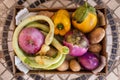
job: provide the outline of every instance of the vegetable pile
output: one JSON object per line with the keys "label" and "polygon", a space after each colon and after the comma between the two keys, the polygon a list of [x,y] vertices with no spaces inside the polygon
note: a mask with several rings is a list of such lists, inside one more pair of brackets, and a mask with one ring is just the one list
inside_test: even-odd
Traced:
{"label": "vegetable pile", "polygon": [[[96,9],[88,4],[86,2],[84,5],[77,8],[72,14],[72,15],[66,10],[65,9],[61,9],[55,12],[43,11],[41,11],[35,15],[27,18],[21,21],[16,28],[13,37],[12,45],[14,50],[16,54],[22,61],[25,64],[33,70],[35,69],[42,70],[53,70],[55,69],[59,71],[65,71],[70,70],[74,72],[78,72],[82,70],[87,70],[92,72],[96,74],[102,70],[105,66],[106,62],[106,58],[105,57],[101,55],[103,47],[101,43],[105,36],[105,31],[103,27],[105,22],[104,17],[104,16],[101,11],[97,11],[100,13],[97,13]],[[99,16],[100,18],[102,14],[103,19],[99,20]]]}

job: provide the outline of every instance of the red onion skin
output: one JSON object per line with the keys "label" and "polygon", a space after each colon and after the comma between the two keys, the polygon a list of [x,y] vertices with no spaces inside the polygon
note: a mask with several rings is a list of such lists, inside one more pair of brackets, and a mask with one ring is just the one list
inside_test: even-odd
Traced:
{"label": "red onion skin", "polygon": [[[36,54],[40,49],[44,42],[44,36],[38,29],[34,28],[25,28],[20,32],[19,37],[19,45],[22,50],[28,54]],[[32,41],[32,44],[29,42]]]}
{"label": "red onion skin", "polygon": [[96,69],[99,65],[100,61],[99,63],[99,59],[95,54],[88,52],[83,55],[79,57],[78,56],[78,60],[83,67],[87,70],[91,70],[89,71]]}

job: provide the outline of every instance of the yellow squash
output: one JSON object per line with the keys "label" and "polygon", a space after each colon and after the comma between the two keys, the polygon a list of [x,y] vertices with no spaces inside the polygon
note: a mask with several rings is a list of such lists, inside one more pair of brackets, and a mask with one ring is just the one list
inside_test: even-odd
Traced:
{"label": "yellow squash", "polygon": [[78,29],[84,33],[87,33],[93,30],[95,27],[97,23],[97,17],[95,8],[91,6],[86,3],[84,4],[86,5],[81,6],[77,9],[76,10],[72,15],[72,23],[74,27]]}
{"label": "yellow squash", "polygon": [[55,31],[54,32],[55,34],[59,34],[59,35],[63,36],[69,31],[71,27],[70,16],[68,11],[66,10],[60,9],[62,10],[58,10],[52,18],[53,21],[55,26]]}

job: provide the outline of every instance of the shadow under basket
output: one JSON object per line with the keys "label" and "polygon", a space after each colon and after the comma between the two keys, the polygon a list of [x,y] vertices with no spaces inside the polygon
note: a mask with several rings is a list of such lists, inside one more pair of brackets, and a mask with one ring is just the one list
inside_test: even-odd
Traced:
{"label": "shadow under basket", "polygon": [[[80,72],[74,72],[70,70],[69,70],[62,72],[61,72],[57,70],[41,70],[43,71],[39,70],[31,70],[26,74],[39,74],[37,73],[41,74],[39,73],[43,74],[42,73],[48,74],[46,73],[53,74],[51,73],[58,74],[93,74],[91,71],[83,70],[78,71]],[[100,43],[102,46],[102,51],[101,49],[100,55],[102,55],[106,57],[106,65],[102,71],[98,73],[98,75],[102,75],[106,74],[108,69],[107,68],[107,60],[106,45],[106,34],[104,38]],[[59,10],[59,8],[55,9],[47,9],[33,8],[28,8],[29,11],[32,12],[49,11],[55,12]],[[25,74],[23,73],[17,69],[14,62],[15,62],[14,59],[15,61],[14,57],[15,59],[15,54],[14,52],[13,61],[13,65],[14,63],[13,67],[13,71],[14,75],[20,75]],[[107,25],[106,21],[106,9],[101,7],[96,7],[96,9],[101,11],[101,13],[102,11],[105,17],[105,22],[106,24],[103,26],[101,27],[104,28],[106,30]],[[15,11],[14,18],[14,26],[17,27],[15,24],[15,17],[18,11],[19,11],[25,7],[16,6],[14,10],[15,10],[14,13]],[[66,8],[67,11],[71,13],[75,11],[77,9],[75,8]]]}

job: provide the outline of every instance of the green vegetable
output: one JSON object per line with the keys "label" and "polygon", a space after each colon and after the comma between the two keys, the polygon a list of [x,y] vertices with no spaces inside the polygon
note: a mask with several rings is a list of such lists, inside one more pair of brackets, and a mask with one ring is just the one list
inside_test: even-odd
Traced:
{"label": "green vegetable", "polygon": [[[54,38],[53,37],[52,45],[62,54],[68,54],[69,52],[69,48],[65,46],[62,46],[59,42],[59,41]],[[46,35],[48,34],[42,31],[41,32],[45,35]]]}
{"label": "green vegetable", "polygon": [[[54,38],[53,37],[52,45],[55,46],[56,49],[63,54],[68,54],[69,52],[69,48],[65,46],[63,46],[58,42],[60,41],[58,41]],[[38,28],[42,30],[44,31],[40,31],[45,35],[47,35],[46,31],[47,32],[49,32],[49,30],[47,26],[46,25],[35,22],[34,21],[32,25],[32,23],[28,25],[27,26],[27,27],[31,27]],[[41,25],[42,25],[42,26],[41,27]]]}
{"label": "green vegetable", "polygon": [[[69,49],[67,47],[62,50],[64,51],[57,50],[59,51],[56,57],[54,58],[43,56],[37,56],[40,57],[41,60],[45,60],[44,61],[43,63],[45,64],[40,64],[37,62],[36,61],[34,56],[32,57],[25,55],[24,53],[20,48],[18,44],[18,37],[20,32],[26,25],[30,25],[30,22],[32,26],[32,23],[31,22],[38,20],[44,20],[43,17],[44,17],[46,21],[50,20],[49,21],[51,20],[45,16],[33,16],[35,17],[31,17],[27,19],[26,19],[19,24],[14,33],[13,38],[12,45],[14,50],[17,55],[22,61],[24,63],[30,67],[34,69],[54,69],[58,67],[64,60],[66,56],[67,55],[64,55],[69,53]],[[49,38],[50,36],[48,35],[49,33],[47,35],[46,41],[44,41],[48,44],[50,44],[51,42],[49,40],[53,41],[52,42],[52,44],[55,48],[57,45],[58,45],[62,47],[62,46],[56,39],[54,42],[53,38]],[[47,28],[44,28],[44,25],[39,24],[35,24],[37,25],[37,29],[38,28],[47,32],[48,32],[47,30]],[[53,34],[51,33],[50,33],[51,36]],[[60,52],[64,52],[64,54],[62,53]],[[57,44],[54,43],[58,42],[57,43]],[[34,27],[33,25],[32,27]],[[57,48],[58,50],[58,47]]]}
{"label": "green vegetable", "polygon": [[[45,66],[47,65],[51,66],[53,64],[58,63],[58,60],[59,62],[62,57],[62,54],[58,52],[57,56],[55,58],[44,56],[36,56],[35,59],[36,62],[42,65],[46,65]],[[44,68],[46,67],[42,67]]]}
{"label": "green vegetable", "polygon": [[58,68],[64,61],[66,57],[65,53],[64,55],[63,53],[61,60],[60,58],[59,62],[57,62],[57,63],[50,66],[46,68],[46,70],[50,70]]}
{"label": "green vegetable", "polygon": [[37,22],[33,22],[29,23],[26,27],[35,27],[40,29],[46,32],[49,32],[49,30],[48,26],[45,25]]}

